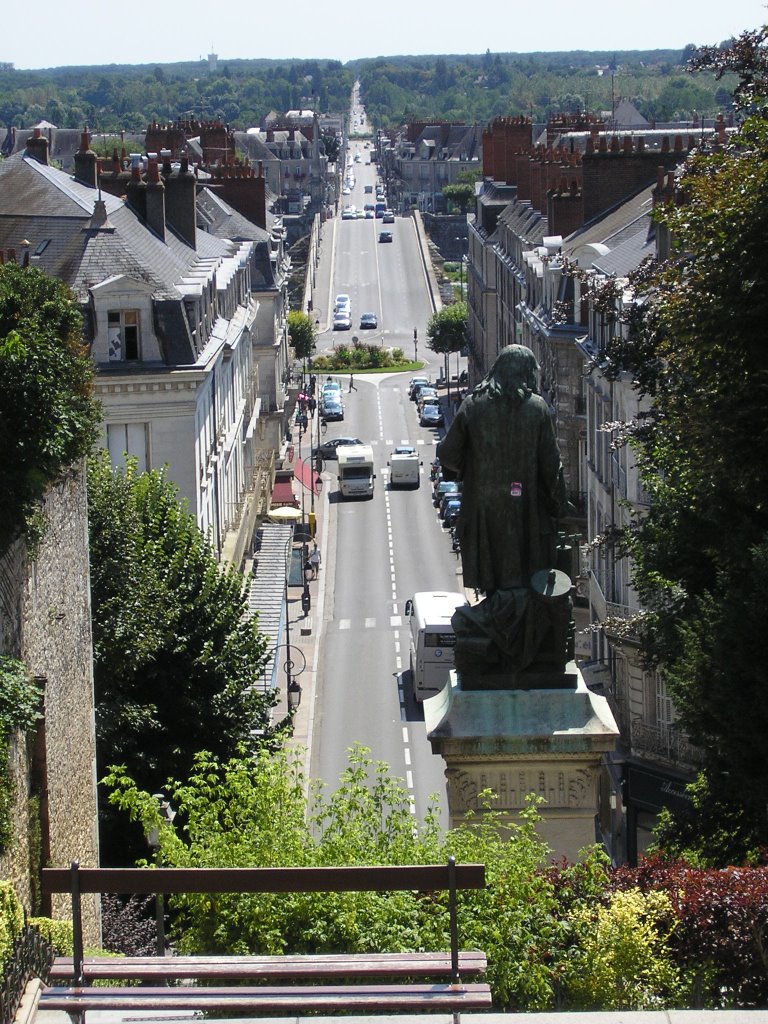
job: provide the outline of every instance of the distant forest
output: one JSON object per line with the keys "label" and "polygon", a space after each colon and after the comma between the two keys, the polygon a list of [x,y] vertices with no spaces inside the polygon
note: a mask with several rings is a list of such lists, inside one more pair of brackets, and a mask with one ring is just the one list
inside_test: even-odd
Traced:
{"label": "distant forest", "polygon": [[206,61],[160,65],[67,67],[39,70],[16,70],[10,65],[0,65],[0,125],[28,127],[44,119],[60,127],[77,128],[87,124],[95,131],[141,131],[153,120],[164,122],[187,117],[222,120],[238,130],[259,126],[268,112],[310,107],[321,112],[346,112],[354,80],[359,79],[369,119],[376,128],[389,128],[410,120],[437,119],[486,124],[496,116],[526,115],[539,122],[558,112],[610,113],[620,99],[629,99],[649,121],[689,120],[730,111],[732,83],[704,73],[689,75],[684,66],[694,47],[681,51],[666,50],[613,52],[511,53],[376,58],[350,62],[246,60],[220,61],[213,72]]}

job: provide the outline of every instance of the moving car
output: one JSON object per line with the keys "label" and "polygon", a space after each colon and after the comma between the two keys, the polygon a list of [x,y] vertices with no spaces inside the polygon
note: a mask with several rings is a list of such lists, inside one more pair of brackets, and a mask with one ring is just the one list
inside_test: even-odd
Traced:
{"label": "moving car", "polygon": [[443,412],[439,406],[430,404],[423,407],[420,416],[420,426],[435,427],[442,426],[444,422]]}
{"label": "moving car", "polygon": [[386,209],[383,214],[382,219],[383,223],[395,223],[395,216],[393,210]]}
{"label": "moving car", "polygon": [[353,446],[364,444],[359,438],[346,436],[342,436],[324,442],[316,447],[313,451],[313,456],[320,455],[323,459],[330,460],[337,458],[337,448],[346,446],[355,445]]}
{"label": "moving car", "polygon": [[351,329],[351,320],[349,312],[343,310],[334,314],[333,325],[333,330],[347,330]]}
{"label": "moving car", "polygon": [[393,233],[390,231],[381,231],[379,234],[379,239],[378,239],[380,243],[385,242],[393,242]]}
{"label": "moving car", "polygon": [[376,314],[371,312],[366,312],[361,315],[360,320],[360,329],[376,329],[378,326],[378,319]]}
{"label": "moving car", "polygon": [[338,312],[343,307],[349,309],[351,305],[351,300],[349,295],[344,293],[340,293],[335,296],[334,312]]}

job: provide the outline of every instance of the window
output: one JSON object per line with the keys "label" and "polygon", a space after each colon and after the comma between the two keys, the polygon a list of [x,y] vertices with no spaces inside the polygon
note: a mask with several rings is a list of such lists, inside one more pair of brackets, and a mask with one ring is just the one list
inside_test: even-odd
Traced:
{"label": "window", "polygon": [[127,311],[108,311],[108,348],[110,361],[136,361],[140,358],[139,349],[139,316],[137,311],[125,310]]}
{"label": "window", "polygon": [[147,424],[143,423],[131,423],[129,424],[107,424],[107,443],[111,461],[114,466],[120,466],[124,464],[125,454],[136,458],[138,472],[146,472],[149,467],[148,451]]}

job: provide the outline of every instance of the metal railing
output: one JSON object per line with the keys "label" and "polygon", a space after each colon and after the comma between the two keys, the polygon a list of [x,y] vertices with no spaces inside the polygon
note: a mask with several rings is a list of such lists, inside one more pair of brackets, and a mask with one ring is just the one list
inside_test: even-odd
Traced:
{"label": "metal railing", "polygon": [[14,941],[10,955],[4,966],[2,980],[0,987],[0,1024],[11,1024],[21,1003],[25,988],[30,978],[35,976],[47,981],[54,955],[52,948],[37,929],[26,924]]}
{"label": "metal railing", "polygon": [[687,736],[674,726],[651,725],[636,717],[631,723],[631,745],[633,753],[640,755],[660,757],[677,764],[693,767],[702,764],[702,751],[690,742]]}

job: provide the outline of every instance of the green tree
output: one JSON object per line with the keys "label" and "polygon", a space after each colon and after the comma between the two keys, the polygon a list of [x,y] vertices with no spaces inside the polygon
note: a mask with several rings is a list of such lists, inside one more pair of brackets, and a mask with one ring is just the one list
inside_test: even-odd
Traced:
{"label": "green tree", "polygon": [[449,354],[460,350],[465,344],[467,324],[467,303],[459,301],[445,307],[433,314],[428,321],[427,330],[428,346],[432,351],[442,354]]}
{"label": "green tree", "polygon": [[309,315],[299,311],[291,311],[288,315],[288,328],[291,344],[298,359],[305,360],[311,357],[315,350],[317,333],[315,323]]}
{"label": "green tree", "polygon": [[[441,863],[452,853],[460,862],[485,862],[489,888],[460,896],[460,934],[466,947],[486,950],[495,1004],[501,1008],[544,1009],[554,1004],[558,976],[569,945],[569,930],[559,910],[558,887],[569,906],[592,902],[607,884],[602,855],[592,850],[581,865],[564,873],[560,887],[544,868],[549,850],[537,834],[535,801],[524,814],[521,824],[506,826],[489,807],[466,826],[441,834],[433,811],[421,823],[414,820],[405,784],[391,775],[386,764],[372,761],[367,749],[355,747],[337,788],[330,795],[302,775],[302,753],[281,747],[224,763],[201,754],[186,781],[169,783],[165,790],[184,824],[182,832],[161,821],[155,801],[120,770],[112,771],[105,781],[112,791],[111,799],[147,830],[159,828],[158,862],[172,867]],[[447,948],[447,922],[445,895],[355,893],[327,894],[293,894],[217,897],[214,913],[209,898],[192,895],[172,899],[180,949],[186,952],[341,952]]]}
{"label": "green tree", "polygon": [[29,541],[36,538],[39,502],[48,486],[89,451],[96,437],[101,412],[92,395],[93,368],[82,342],[82,319],[75,297],[67,287],[37,270],[9,262],[0,266],[0,452],[0,553],[18,536],[24,533]]}
{"label": "green tree", "polygon": [[[766,57],[751,37],[733,50],[711,56],[729,70],[748,53],[741,77],[750,81],[743,94],[751,112],[728,147],[695,155],[684,168],[677,204],[667,206],[661,215],[673,238],[672,258],[636,275],[635,286],[647,299],[635,308],[628,346],[617,343],[609,351],[616,365],[634,370],[640,390],[653,398],[653,410],[633,438],[645,486],[653,498],[649,514],[636,520],[627,541],[635,566],[634,581],[646,609],[644,644],[647,657],[661,667],[670,684],[683,726],[706,752],[710,799],[743,810],[742,853],[768,842],[768,825],[762,793],[768,781],[768,767],[762,752],[768,721],[765,701],[768,673],[762,652],[763,608],[768,596],[768,451],[760,440],[768,434],[768,351],[764,343],[768,298],[768,270],[764,242],[768,228],[768,120],[765,116]],[[721,817],[704,813],[699,821],[703,830],[720,829]]]}
{"label": "green tree", "polygon": [[442,191],[444,196],[452,203],[459,207],[461,214],[466,214],[469,205],[472,201],[474,197],[474,186],[469,182],[463,183],[450,184],[443,187]]}
{"label": "green tree", "polygon": [[97,712],[97,755],[99,764],[122,763],[141,784],[155,790],[167,775],[187,773],[197,751],[206,749],[226,758],[242,746],[252,747],[255,733],[269,733],[269,710],[274,701],[259,688],[266,647],[255,619],[247,615],[242,578],[236,570],[219,567],[213,550],[162,471],[138,473],[133,460],[123,469],[112,469],[106,451],[89,461],[89,509],[95,681]]}

